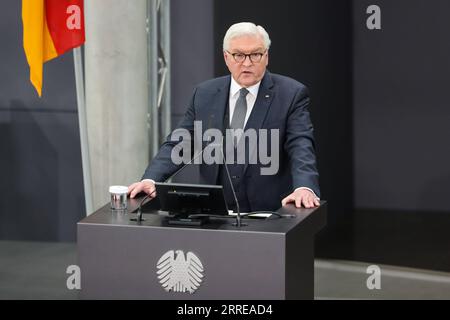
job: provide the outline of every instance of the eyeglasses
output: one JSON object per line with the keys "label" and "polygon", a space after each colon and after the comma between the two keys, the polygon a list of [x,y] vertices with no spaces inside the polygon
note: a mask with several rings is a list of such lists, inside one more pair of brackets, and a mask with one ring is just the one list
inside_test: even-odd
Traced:
{"label": "eyeglasses", "polygon": [[268,50],[266,50],[262,53],[257,52],[248,54],[240,53],[232,53],[226,50],[227,53],[233,56],[235,62],[240,63],[244,62],[247,56],[248,58],[249,56],[250,61],[254,63],[260,62],[262,58],[262,57],[266,52]]}

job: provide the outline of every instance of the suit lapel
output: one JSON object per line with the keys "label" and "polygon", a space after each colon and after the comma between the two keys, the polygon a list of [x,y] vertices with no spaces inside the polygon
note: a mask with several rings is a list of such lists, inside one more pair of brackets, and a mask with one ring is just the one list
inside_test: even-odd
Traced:
{"label": "suit lapel", "polygon": [[228,77],[228,80],[224,81],[224,84],[218,88],[212,100],[208,121],[207,128],[214,128],[218,129],[223,132],[224,130],[224,121],[225,109],[228,105],[229,95],[230,77]]}
{"label": "suit lapel", "polygon": [[[259,130],[263,124],[274,97],[273,83],[269,72],[266,73],[261,82],[260,89],[259,87],[258,95],[249,118],[245,126],[245,130],[252,129],[256,131],[258,138],[259,134]],[[254,153],[257,152],[257,144],[249,145],[246,151],[249,160]],[[247,160],[243,170],[244,174],[249,164]],[[239,143],[243,143],[242,139]],[[259,137],[257,140],[259,141]]]}
{"label": "suit lapel", "polygon": [[249,118],[246,124],[245,129],[246,130],[251,128],[257,130],[261,128],[268,111],[273,99],[274,93],[272,89],[273,87],[273,83],[270,74],[267,71],[261,82],[260,89],[259,87],[258,95]]}

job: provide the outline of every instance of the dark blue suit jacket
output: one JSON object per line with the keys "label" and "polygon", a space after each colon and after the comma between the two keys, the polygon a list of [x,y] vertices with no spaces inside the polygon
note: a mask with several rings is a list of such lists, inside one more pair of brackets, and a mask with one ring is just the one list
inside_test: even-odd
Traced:
{"label": "dark blue suit jacket", "polygon": [[[274,210],[280,208],[282,199],[298,187],[308,187],[320,196],[312,125],[308,109],[310,101],[307,88],[302,84],[290,78],[270,73],[267,71],[262,80],[256,101],[251,114],[244,129],[279,129],[279,169],[276,175],[260,175],[261,164],[246,164],[240,186],[245,190],[252,211],[261,210]],[[228,110],[229,92],[231,75],[217,78],[205,82],[196,87],[187,111],[178,128],[188,129],[192,134],[194,130],[194,121],[202,121],[204,130],[211,128],[224,129],[224,118]],[[156,181],[164,181],[178,169],[182,166],[176,165],[171,161],[172,148],[180,141],[171,141],[170,135],[146,170],[143,179],[152,179]],[[220,183],[219,174],[219,165],[200,164],[200,183],[215,184]]]}

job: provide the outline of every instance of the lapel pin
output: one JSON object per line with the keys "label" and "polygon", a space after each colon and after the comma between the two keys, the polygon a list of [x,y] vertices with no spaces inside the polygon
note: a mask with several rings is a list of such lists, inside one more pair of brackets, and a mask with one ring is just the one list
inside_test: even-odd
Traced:
{"label": "lapel pin", "polygon": [[269,95],[265,95],[265,98],[269,98],[270,96]]}

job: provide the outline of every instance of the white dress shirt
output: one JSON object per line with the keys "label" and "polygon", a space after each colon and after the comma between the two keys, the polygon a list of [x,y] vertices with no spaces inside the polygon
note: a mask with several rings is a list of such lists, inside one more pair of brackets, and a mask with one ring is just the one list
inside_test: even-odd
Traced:
{"label": "white dress shirt", "polygon": [[[229,123],[231,124],[236,104],[240,94],[239,93],[242,87],[235,81],[233,77],[231,77],[231,80],[229,96]],[[252,86],[245,88],[250,92],[246,96],[247,106],[247,110],[244,123],[244,129],[255,103],[258,94],[261,81],[258,82],[258,83]]]}

